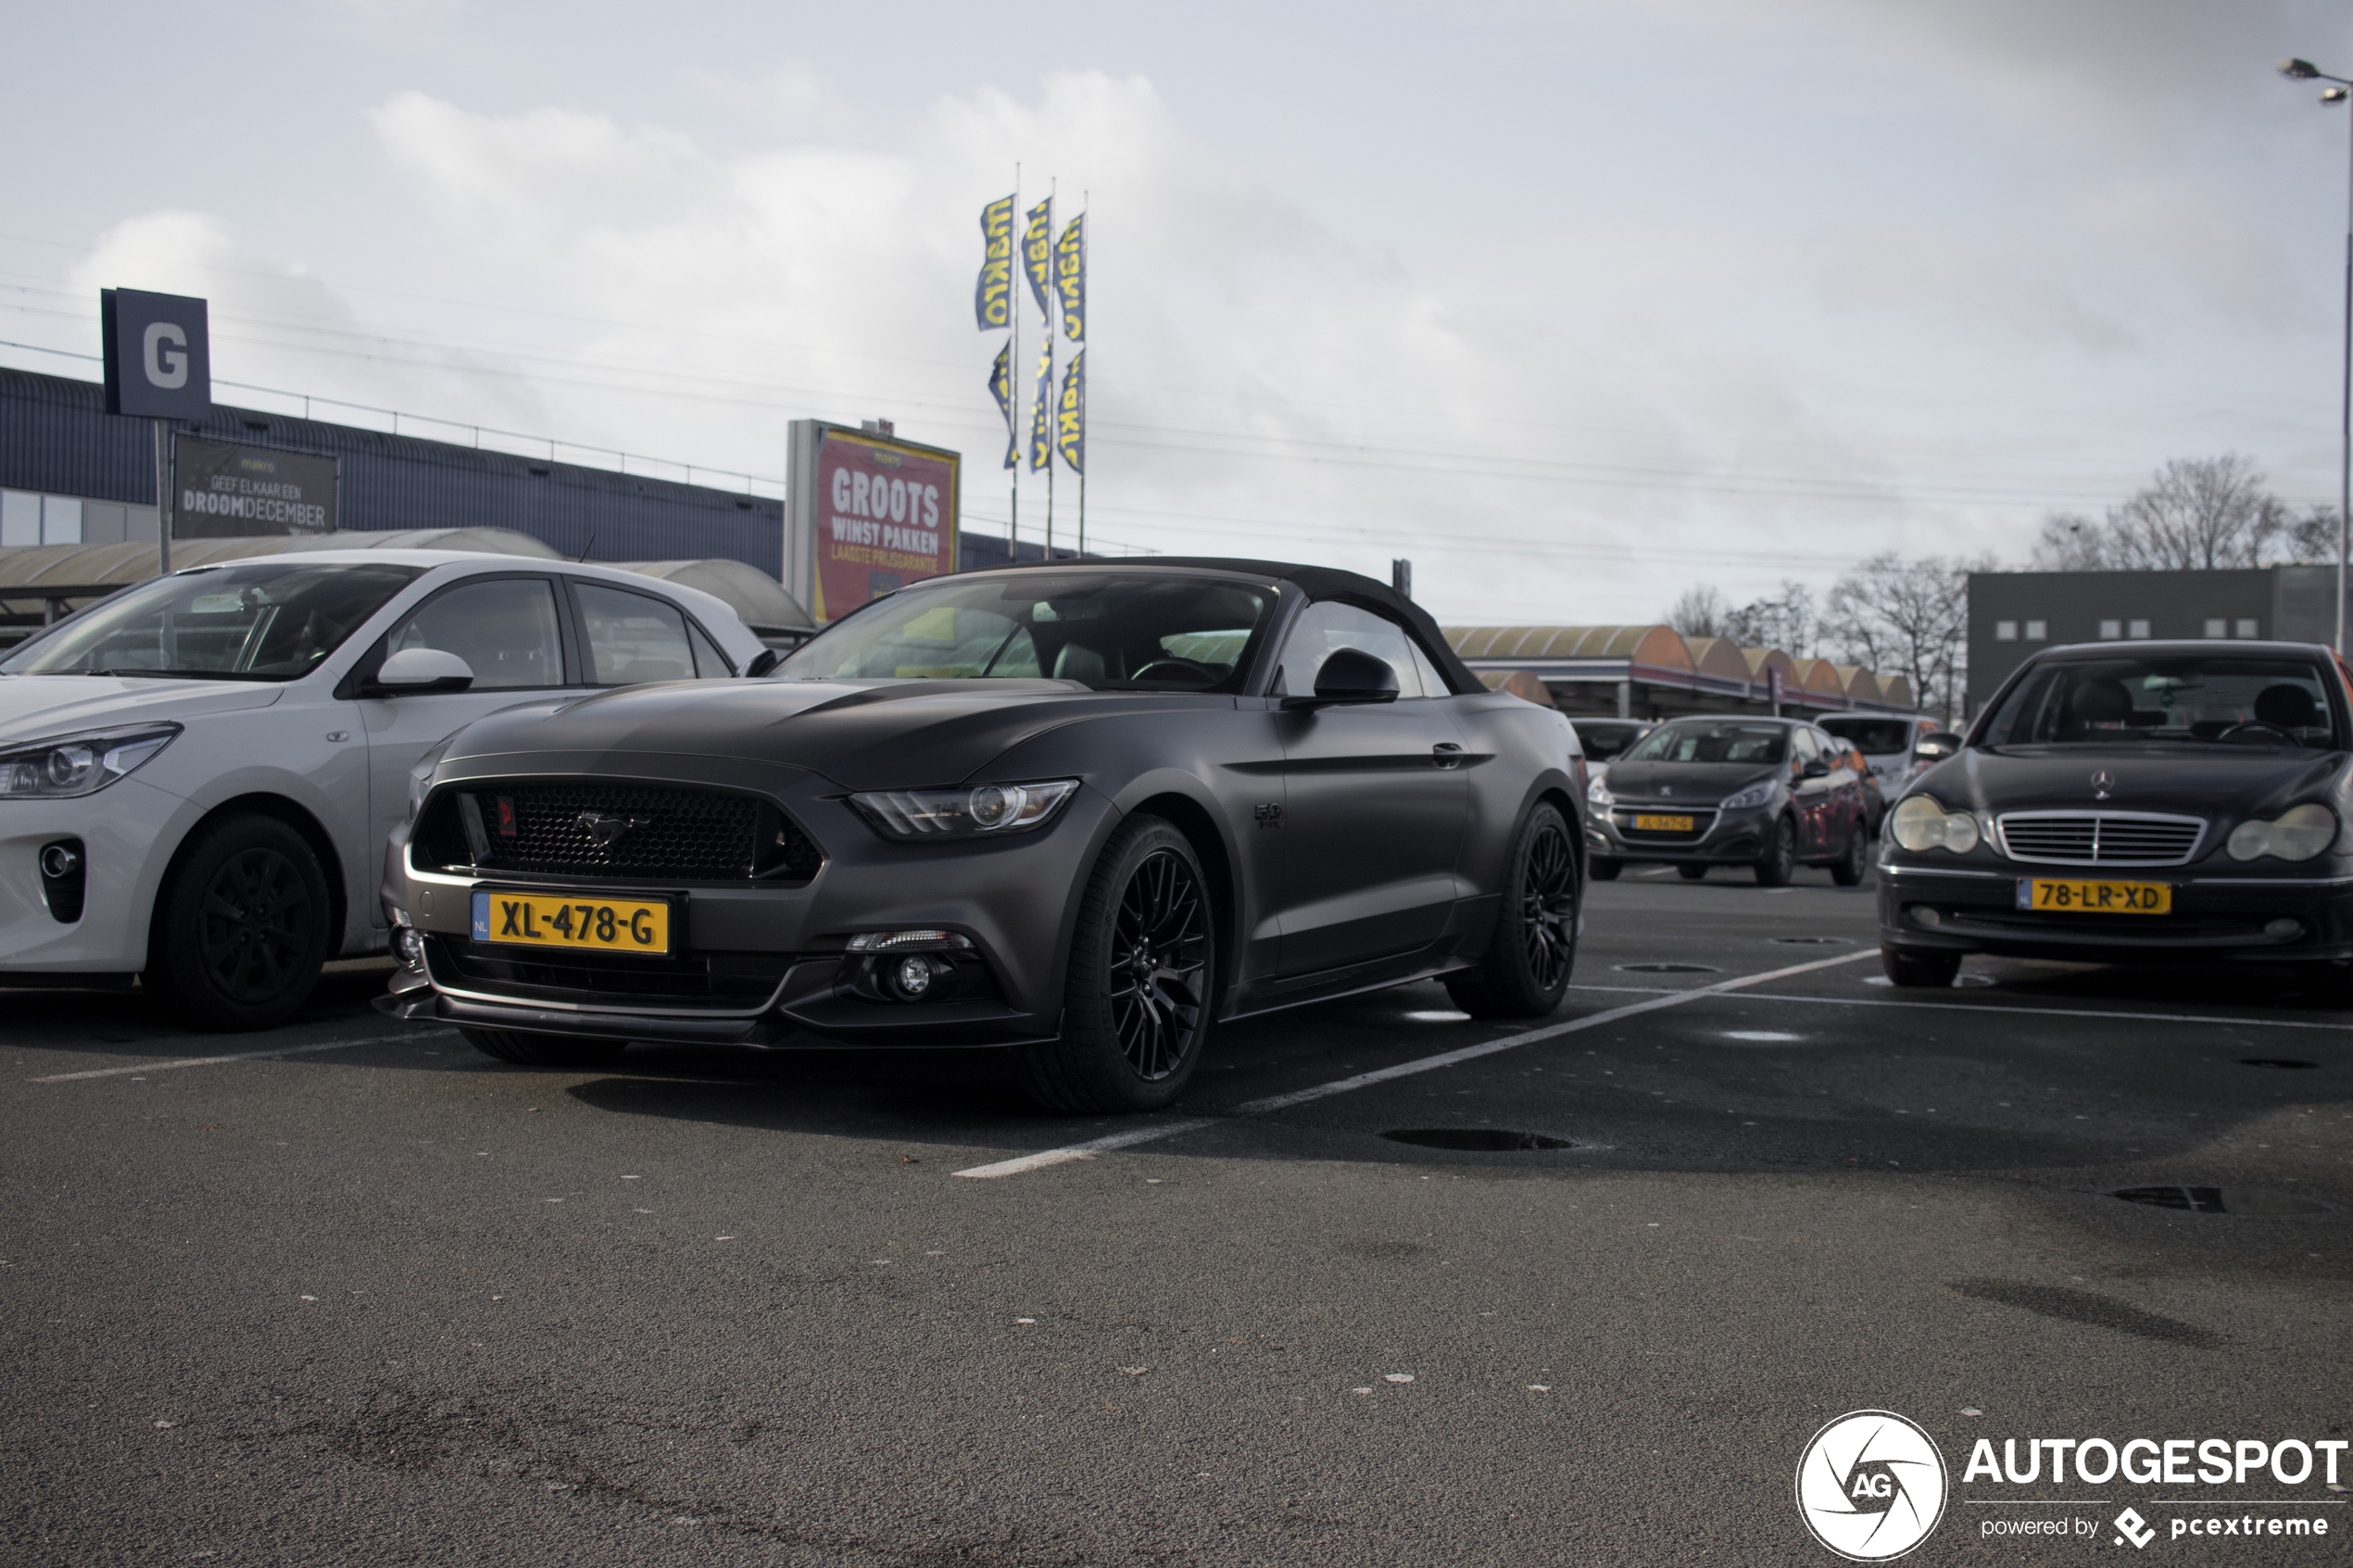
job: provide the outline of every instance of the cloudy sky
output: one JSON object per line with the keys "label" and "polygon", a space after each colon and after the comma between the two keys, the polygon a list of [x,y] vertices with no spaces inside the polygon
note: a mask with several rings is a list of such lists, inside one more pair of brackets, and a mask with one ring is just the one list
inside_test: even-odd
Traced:
{"label": "cloudy sky", "polygon": [[[1420,597],[1448,621],[1644,621],[1696,579],[1744,598],[1791,576],[1820,587],[1871,552],[2023,554],[2043,513],[2113,503],[2165,458],[2245,452],[2298,505],[2334,498],[2348,123],[2272,69],[2292,53],[2353,76],[2353,15],[2313,0],[1666,0],[1653,4],[1252,5],[475,5],[458,0],[208,6],[43,6],[11,14],[0,238],[0,363],[94,378],[97,338],[95,290],[119,283],[209,297],[217,378],[774,479],[792,417],[895,418],[901,433],[967,453],[966,521],[1001,532],[1008,499],[985,370],[1001,337],[973,328],[978,207],[1013,187],[1092,212],[1090,545],[1308,559],[1375,572],[1410,556]],[[1025,535],[1043,521],[1042,476],[1023,475]],[[1057,533],[1076,521],[1068,473],[1057,478]]]}

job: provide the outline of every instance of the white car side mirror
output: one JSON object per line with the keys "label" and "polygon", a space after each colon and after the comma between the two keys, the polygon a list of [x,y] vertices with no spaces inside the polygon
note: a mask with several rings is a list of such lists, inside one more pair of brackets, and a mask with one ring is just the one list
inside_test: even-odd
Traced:
{"label": "white car side mirror", "polygon": [[428,647],[409,647],[394,653],[384,659],[372,684],[384,696],[463,692],[471,686],[475,674],[462,658],[445,650]]}

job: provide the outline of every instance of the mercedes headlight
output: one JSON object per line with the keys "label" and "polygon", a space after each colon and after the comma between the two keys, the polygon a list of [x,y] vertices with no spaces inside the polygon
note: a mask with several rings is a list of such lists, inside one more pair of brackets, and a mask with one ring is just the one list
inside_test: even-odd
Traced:
{"label": "mercedes headlight", "polygon": [[1975,817],[1965,811],[1948,812],[1936,800],[1926,795],[1912,795],[1901,802],[1889,816],[1889,828],[1900,847],[1916,852],[1941,848],[1956,854],[1965,854],[1978,847],[1981,835]]}
{"label": "mercedes headlight", "polygon": [[1777,780],[1768,779],[1753,784],[1724,799],[1720,804],[1720,809],[1727,811],[1755,809],[1765,805],[1773,798],[1778,786]]}
{"label": "mercedes headlight", "polygon": [[1614,805],[1614,798],[1606,785],[1605,778],[1596,777],[1588,784],[1587,797],[1589,804],[1595,807],[1606,809]]}
{"label": "mercedes headlight", "polygon": [[852,794],[849,801],[887,836],[905,841],[1008,834],[1035,830],[1050,821],[1079,786],[1076,779],[1045,783]]}
{"label": "mercedes headlight", "polygon": [[2232,832],[2225,846],[2231,858],[2244,862],[2268,857],[2292,862],[2307,860],[2318,855],[2331,844],[2338,832],[2338,821],[2327,808],[2315,802],[2296,806],[2273,820],[2245,822]]}
{"label": "mercedes headlight", "polygon": [[35,745],[0,750],[0,798],[60,798],[88,796],[136,770],[170,743],[182,731],[175,722],[114,730],[57,738]]}

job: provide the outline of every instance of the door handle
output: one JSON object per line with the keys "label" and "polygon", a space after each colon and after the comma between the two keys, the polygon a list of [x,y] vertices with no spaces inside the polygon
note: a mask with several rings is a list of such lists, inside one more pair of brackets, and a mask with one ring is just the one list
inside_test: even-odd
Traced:
{"label": "door handle", "polygon": [[1433,760],[1439,768],[1449,769],[1458,766],[1464,758],[1464,748],[1459,745],[1453,743],[1438,743],[1432,746]]}

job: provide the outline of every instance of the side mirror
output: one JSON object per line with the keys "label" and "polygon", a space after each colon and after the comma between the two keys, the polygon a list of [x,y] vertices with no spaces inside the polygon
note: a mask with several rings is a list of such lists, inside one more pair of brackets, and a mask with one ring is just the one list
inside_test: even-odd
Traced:
{"label": "side mirror", "polygon": [[1818,757],[1805,762],[1802,767],[1800,776],[1805,779],[1826,778],[1831,770],[1829,760]]}
{"label": "side mirror", "polygon": [[1283,699],[1285,709],[1308,709],[1336,705],[1387,703],[1396,700],[1401,687],[1395,671],[1388,662],[1356,648],[1340,648],[1327,657],[1318,671],[1313,696],[1288,696]]}
{"label": "side mirror", "polygon": [[414,647],[400,650],[386,658],[370,686],[370,696],[402,696],[463,692],[472,684],[475,676],[466,661],[453,653],[431,647]]}
{"label": "side mirror", "polygon": [[781,661],[782,656],[774,648],[764,648],[761,652],[754,656],[746,667],[744,672],[745,678],[757,678],[768,675]]}
{"label": "side mirror", "polygon": [[1959,737],[1946,733],[1932,732],[1920,736],[1913,753],[1915,759],[1926,761],[1939,760],[1956,754],[1962,745]]}

